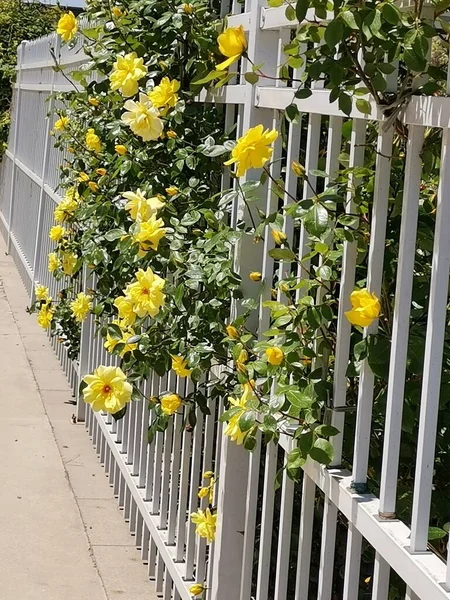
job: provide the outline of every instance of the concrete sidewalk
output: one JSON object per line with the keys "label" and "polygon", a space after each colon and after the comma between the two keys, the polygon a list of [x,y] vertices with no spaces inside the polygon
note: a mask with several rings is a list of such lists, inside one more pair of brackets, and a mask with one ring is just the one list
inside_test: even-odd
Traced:
{"label": "concrete sidewalk", "polygon": [[45,333],[36,323],[36,316],[24,312],[29,299],[11,258],[5,255],[5,246],[0,241],[0,446],[2,458],[0,465],[0,598],[6,600],[103,600],[107,599],[150,600],[156,597],[153,583],[148,580],[147,571],[120,512],[83,424],[72,424],[71,419],[74,408],[70,391],[60,366],[48,343]]}

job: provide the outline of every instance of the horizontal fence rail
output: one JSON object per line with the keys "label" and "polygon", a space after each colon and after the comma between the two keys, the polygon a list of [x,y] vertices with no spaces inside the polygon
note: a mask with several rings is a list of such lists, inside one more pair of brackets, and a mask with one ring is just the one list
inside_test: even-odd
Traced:
{"label": "horizontal fence rail", "polygon": [[[343,313],[349,309],[349,296],[355,285],[357,250],[355,242],[345,241],[343,251],[331,421],[341,433],[332,440],[336,459],[328,469],[310,460],[304,465],[301,483],[293,483],[284,472],[280,487],[275,490],[274,479],[292,445],[292,439],[282,435],[279,446],[259,444],[251,455],[225,438],[217,418],[223,411],[223,401],[209,400],[212,419],[198,411],[195,430],[182,430],[183,415],[177,415],[164,434],[158,432],[149,445],[146,432],[153,416],[147,402],[133,402],[124,419],[116,422],[110,415],[93,412],[78,401],[77,417],[84,421],[95,448],[157,590],[165,599],[190,600],[189,586],[196,581],[207,582],[206,600],[286,600],[389,599],[391,569],[405,584],[404,598],[428,600],[450,600],[450,579],[445,562],[427,547],[442,360],[447,313],[450,242],[448,231],[450,220],[450,97],[415,96],[398,117],[409,127],[406,156],[396,288],[379,498],[364,491],[368,475],[374,401],[374,376],[367,361],[363,361],[359,381],[351,468],[342,468],[343,444],[349,430],[345,411],[351,328]],[[60,168],[65,154],[54,148],[50,134],[55,120],[55,101],[51,93],[71,91],[70,71],[86,61],[80,42],[70,50],[53,35],[20,45],[8,149],[1,164],[0,228],[32,299],[35,282],[47,285],[55,298],[64,283],[56,281],[47,270],[47,255],[54,248],[48,237],[55,207],[61,200],[58,190]],[[426,128],[442,129],[440,174],[417,444],[411,526],[396,519],[397,484],[415,256],[422,164],[421,152]],[[347,116],[329,101],[329,91],[316,86],[308,98],[296,101],[302,124],[288,126],[286,148],[275,146],[274,159],[285,159],[288,166],[302,154],[307,172],[316,170],[321,156],[326,160],[324,188],[331,186],[330,177],[338,168],[344,125],[349,131],[349,166],[363,166],[368,121],[385,122],[382,110],[369,98],[371,114],[363,115],[355,109]],[[279,80],[272,85],[249,85],[243,76],[252,66],[243,58],[236,80],[219,90],[201,94],[198,101],[224,104],[227,130],[236,124],[236,138],[256,124],[279,130],[283,110],[293,102],[294,90]],[[298,23],[287,20],[284,6],[270,8],[264,0],[221,2],[230,27],[242,25],[249,37],[248,56],[270,75],[282,61],[282,47]],[[379,129],[368,264],[368,287],[379,295],[381,291],[391,171],[393,127]],[[91,315],[83,325],[79,361],[70,361],[63,340],[54,335],[51,340],[76,397],[80,379],[99,365],[117,364],[117,358],[108,354]],[[209,504],[197,496],[203,472],[213,470],[218,479],[214,502],[219,509],[217,540],[210,546],[196,536],[189,514]],[[261,245],[244,238],[237,253],[237,267],[242,273],[258,269],[269,282],[283,269],[266,254],[274,246],[270,234]],[[191,384],[171,373],[163,377],[154,376],[141,387],[145,399],[171,388],[183,397]],[[304,228],[286,216],[283,227],[291,246],[305,256],[309,236]],[[297,179],[286,169],[284,207],[297,192]],[[267,214],[278,201],[269,182],[262,192]],[[250,218],[237,200],[230,211],[234,223]],[[354,213],[353,188],[359,181],[351,179],[345,211]],[[343,584],[337,597],[334,589],[336,565],[339,561]],[[261,332],[268,326],[268,315],[261,309],[259,316]],[[58,55],[64,72],[55,70],[50,48]],[[311,175],[304,189],[305,196],[320,177]],[[84,273],[84,287],[95,287],[95,279]],[[280,160],[271,167],[274,179],[280,175]],[[224,173],[224,190],[232,185]],[[208,381],[201,382],[207,395]]]}

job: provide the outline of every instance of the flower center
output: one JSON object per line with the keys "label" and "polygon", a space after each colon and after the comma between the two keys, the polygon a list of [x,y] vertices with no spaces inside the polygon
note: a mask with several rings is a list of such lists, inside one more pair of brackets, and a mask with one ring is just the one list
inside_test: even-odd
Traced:
{"label": "flower center", "polygon": [[103,389],[103,393],[105,394],[109,394],[111,392],[111,388],[108,384],[104,385]]}
{"label": "flower center", "polygon": [[142,288],[141,293],[143,295],[149,295],[149,291],[148,288]]}

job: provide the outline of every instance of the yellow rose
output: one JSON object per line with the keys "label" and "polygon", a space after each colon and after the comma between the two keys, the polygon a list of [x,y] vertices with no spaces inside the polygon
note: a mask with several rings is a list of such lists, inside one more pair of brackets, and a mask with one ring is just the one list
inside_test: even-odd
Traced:
{"label": "yellow rose", "polygon": [[182,402],[180,396],[177,394],[169,394],[161,397],[161,408],[162,412],[170,416],[177,411],[180,406]]}
{"label": "yellow rose", "polygon": [[160,113],[153,105],[147,94],[139,93],[139,101],[135,101],[129,100],[125,102],[124,107],[126,111],[121,118],[124,123],[131,128],[132,132],[143,139],[143,141],[155,140],[159,138],[163,131],[163,123],[160,118]]}
{"label": "yellow rose", "polygon": [[49,291],[48,287],[44,286],[45,285],[36,284],[35,289],[35,296],[38,301],[47,301],[49,298]]}
{"label": "yellow rose", "polygon": [[381,312],[381,307],[378,299],[376,295],[365,288],[363,289],[353,291],[350,297],[352,308],[352,310],[345,312],[346,317],[353,325],[357,325],[363,327],[369,327],[375,319],[378,318]]}
{"label": "yellow rose", "polygon": [[283,362],[284,358],[284,352],[278,347],[269,347],[271,348],[267,348],[265,352],[267,357],[268,362],[272,365],[277,366],[281,364]]}
{"label": "yellow rose", "polygon": [[78,27],[77,21],[73,13],[70,11],[61,16],[58,22],[57,27],[57,32],[65,42],[71,41],[77,33]]}
{"label": "yellow rose", "polygon": [[91,105],[95,107],[99,106],[100,103],[98,99],[94,97],[89,97],[88,102]]}
{"label": "yellow rose", "polygon": [[167,77],[163,77],[159,85],[155,86],[151,92],[149,92],[148,97],[155,108],[164,109],[162,114],[166,114],[169,107],[174,107],[178,100],[178,96],[176,92],[180,89],[180,83],[176,80],[171,80]]}
{"label": "yellow rose", "polygon": [[186,14],[192,14],[194,9],[192,5],[188,3],[185,3],[183,7]]}
{"label": "yellow rose", "polygon": [[54,218],[57,223],[61,223],[67,221],[72,217],[74,212],[78,206],[78,203],[76,199],[68,194],[66,196],[56,207],[54,211]]}
{"label": "yellow rose", "polygon": [[122,358],[127,352],[133,352],[137,348],[138,344],[136,343],[128,343],[128,341],[131,337],[135,336],[135,332],[131,327],[127,327],[125,324],[116,320],[112,323],[119,326],[121,330],[122,334],[122,340],[113,339],[108,332],[107,338],[104,344],[105,349],[109,352],[112,353],[118,344],[125,344],[119,354]]}
{"label": "yellow rose", "polygon": [[135,192],[128,191],[121,194],[128,201],[124,208],[129,211],[131,218],[136,221],[146,221],[159,210],[164,206],[164,203],[157,197],[146,198],[145,191],[144,193],[139,189]]}
{"label": "yellow rose", "polygon": [[59,265],[59,260],[56,253],[53,252],[48,254],[48,271],[52,273],[56,271],[58,269]]}
{"label": "yellow rose", "polygon": [[75,300],[71,302],[70,307],[72,312],[72,316],[77,320],[75,321],[81,322],[85,319],[89,312],[92,308],[92,302],[91,296],[84,294],[86,293],[80,292],[77,296]]}
{"label": "yellow rose", "polygon": [[175,186],[171,186],[167,188],[165,188],[166,193],[170,196],[173,196],[179,193],[179,189]]}
{"label": "yellow rose", "polygon": [[252,281],[257,282],[261,281],[262,275],[260,272],[250,272],[249,277]]}
{"label": "yellow rose", "polygon": [[115,151],[120,155],[124,155],[127,151],[127,150],[126,146],[118,144],[119,145],[115,145]]}
{"label": "yellow rose", "polygon": [[51,226],[49,233],[49,237],[52,241],[57,242],[59,242],[64,236],[66,232],[65,228],[59,225],[55,226]]}
{"label": "yellow rose", "polygon": [[215,474],[211,471],[207,471],[203,473],[202,478],[205,479],[211,479],[214,475]]}
{"label": "yellow rose", "polygon": [[123,15],[123,11],[117,6],[113,6],[111,10],[112,14],[117,18],[121,17]]}
{"label": "yellow rose", "polygon": [[209,488],[210,487],[201,487],[199,490],[198,494],[198,498],[202,499],[203,498],[208,496],[210,491]]}
{"label": "yellow rose", "polygon": [[133,309],[134,309],[134,303],[129,297],[121,296],[115,299],[114,304],[118,311],[119,317],[124,325],[129,326],[134,324],[137,316]]}
{"label": "yellow rose", "polygon": [[224,70],[240,58],[240,56],[247,50],[247,42],[243,26],[242,25],[238,27],[228,27],[222,34],[218,36],[218,40],[219,50],[222,55],[228,57],[225,61],[216,66],[216,70]]}
{"label": "yellow rose", "polygon": [[162,291],[165,285],[165,281],[157,275],[148,267],[146,271],[140,268],[136,274],[136,282],[129,284],[126,288],[125,292],[126,296],[133,304],[133,310],[138,317],[148,316],[152,317],[156,316],[164,305],[165,301],[165,296]]}
{"label": "yellow rose", "polygon": [[78,181],[81,182],[88,182],[89,180],[89,176],[84,172],[80,172],[79,174]]}
{"label": "yellow rose", "polygon": [[89,187],[91,191],[95,193],[99,191],[99,187],[96,182],[90,181],[88,183],[88,187]]}
{"label": "yellow rose", "polygon": [[54,313],[54,309],[50,305],[51,299],[49,299],[46,303],[42,305],[38,314],[37,320],[39,325],[44,329],[46,329],[50,327],[53,317]]}
{"label": "yellow rose", "polygon": [[302,178],[304,177],[306,172],[304,167],[296,161],[292,161],[292,165],[291,166],[292,170],[297,177]]}
{"label": "yellow rose", "polygon": [[75,268],[78,260],[78,256],[71,252],[64,254],[62,258],[62,266],[64,274],[70,276],[74,274]]}
{"label": "yellow rose", "polygon": [[96,170],[96,174],[98,174],[100,176],[105,176],[107,174],[107,170],[104,168],[99,168],[97,169]]}
{"label": "yellow rose", "polygon": [[165,236],[166,230],[164,227],[164,220],[156,218],[156,215],[152,215],[148,221],[141,222],[139,225],[139,231],[133,236],[133,240],[139,244],[139,254],[142,256],[150,249],[157,251],[161,239]]}
{"label": "yellow rose", "polygon": [[191,519],[193,523],[197,525],[196,530],[197,535],[203,538],[206,538],[208,542],[214,541],[216,532],[216,515],[211,513],[210,509],[206,508],[205,512],[199,508],[197,512],[191,513]]}
{"label": "yellow rose", "polygon": [[226,325],[227,336],[233,339],[239,339],[240,336],[238,331],[234,326],[230,325],[228,325],[227,327]]}
{"label": "yellow rose", "polygon": [[171,356],[172,360],[172,369],[178,376],[183,378],[191,375],[192,370],[187,368],[187,360],[180,356]]}
{"label": "yellow rose", "polygon": [[271,230],[271,234],[276,244],[279,245],[283,244],[286,241],[287,237],[285,233],[280,230]]}
{"label": "yellow rose", "polygon": [[101,148],[101,142],[99,137],[95,132],[94,128],[90,128],[87,132],[85,137],[86,147],[90,150],[96,153],[100,152]]}
{"label": "yellow rose", "polygon": [[67,116],[63,116],[56,121],[54,125],[54,129],[58,131],[61,131],[66,129],[69,123],[69,120]]}
{"label": "yellow rose", "polygon": [[147,73],[147,68],[143,63],[143,58],[138,58],[136,52],[132,52],[123,56],[118,56],[113,66],[113,70],[109,78],[110,80],[110,86],[112,90],[120,90],[123,96],[127,97],[134,96],[138,91],[138,81],[144,77]]}
{"label": "yellow rose", "polygon": [[177,137],[177,135],[175,131],[171,130],[168,130],[166,134],[168,138],[172,139],[176,139]]}
{"label": "yellow rose", "polygon": [[127,403],[131,400],[132,388],[131,384],[127,382],[126,377],[120,367],[104,366],[99,366],[93,373],[85,376],[83,380],[87,385],[83,390],[84,402],[91,404],[93,411],[103,411],[114,414],[123,409]]}
{"label": "yellow rose", "polygon": [[228,166],[234,163],[238,164],[236,173],[237,177],[242,177],[249,168],[262,168],[266,162],[270,159],[273,153],[273,149],[271,145],[278,137],[278,132],[275,130],[264,130],[263,125],[258,125],[248,130],[237,142],[231,153],[231,158],[223,164]]}

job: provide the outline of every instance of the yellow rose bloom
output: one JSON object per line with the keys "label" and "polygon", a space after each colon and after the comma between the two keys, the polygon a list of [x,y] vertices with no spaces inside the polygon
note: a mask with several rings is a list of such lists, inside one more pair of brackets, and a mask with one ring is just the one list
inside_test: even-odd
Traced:
{"label": "yellow rose bloom", "polygon": [[44,286],[45,285],[36,284],[35,289],[35,296],[38,301],[47,301],[49,298],[49,291],[48,287]]}
{"label": "yellow rose bloom", "polygon": [[117,18],[121,17],[123,15],[123,11],[117,6],[113,6],[111,10],[112,14]]}
{"label": "yellow rose bloom", "polygon": [[77,296],[75,300],[71,302],[70,307],[72,312],[72,316],[77,320],[75,321],[81,322],[85,319],[92,308],[92,297],[80,291]]}
{"label": "yellow rose bloom", "polygon": [[164,203],[157,197],[146,198],[145,193],[139,189],[135,192],[128,191],[121,194],[128,201],[124,208],[129,211],[131,218],[137,222],[146,221],[159,210],[164,206]]}
{"label": "yellow rose bloom", "polygon": [[257,282],[261,281],[262,275],[260,272],[250,272],[249,277],[252,281]]}
{"label": "yellow rose bloom", "polygon": [[78,27],[77,21],[73,13],[70,11],[61,16],[58,22],[57,27],[57,32],[65,42],[71,41],[77,33]]}
{"label": "yellow rose bloom", "polygon": [[350,297],[352,308],[350,311],[346,311],[345,314],[350,323],[363,327],[367,327],[371,325],[374,320],[379,317],[381,310],[380,303],[375,293],[371,293],[367,288],[353,291]]}
{"label": "yellow rose bloom", "polygon": [[124,346],[119,355],[122,357],[128,352],[133,352],[137,348],[138,344],[134,343],[129,344],[128,340],[136,334],[132,328],[123,328],[118,321],[113,321],[113,324],[117,324],[121,328],[122,334],[122,340],[113,339],[108,332],[107,338],[104,344],[105,349],[109,352],[112,353],[118,344],[124,343]]}
{"label": "yellow rose bloom", "polygon": [[166,193],[170,196],[173,196],[179,193],[179,189],[175,186],[170,186],[167,188],[165,188]]}
{"label": "yellow rose bloom", "polygon": [[292,165],[291,166],[292,170],[296,176],[302,178],[305,176],[306,172],[304,167],[299,163],[295,161],[292,161]]}
{"label": "yellow rose bloom", "polygon": [[56,271],[58,269],[59,265],[59,260],[56,253],[53,252],[48,254],[48,271],[52,273]]}
{"label": "yellow rose bloom", "polygon": [[147,68],[143,63],[143,58],[138,58],[136,52],[132,52],[123,56],[117,56],[116,61],[113,66],[113,70],[109,78],[110,80],[110,86],[113,91],[120,90],[123,96],[128,97],[134,96],[138,91],[138,81],[144,77],[147,73]]}
{"label": "yellow rose bloom", "polygon": [[176,92],[180,89],[180,82],[176,80],[171,80],[167,77],[163,77],[159,85],[155,86],[152,91],[148,93],[148,97],[155,108],[164,108],[163,114],[165,114],[170,107],[174,107],[178,100],[178,96]]}
{"label": "yellow rose bloom", "polygon": [[166,134],[168,138],[172,139],[176,139],[177,137],[177,135],[175,131],[171,130],[168,130]]}
{"label": "yellow rose bloom", "polygon": [[99,168],[97,169],[96,170],[96,174],[98,174],[100,176],[105,176],[107,174],[107,170],[104,168]]}
{"label": "yellow rose bloom", "polygon": [[116,298],[113,305],[117,308],[119,317],[122,320],[122,324],[126,326],[130,326],[134,324],[137,316],[133,309],[134,307],[133,301],[129,297],[121,296]]}
{"label": "yellow rose bloom", "polygon": [[56,121],[54,125],[54,129],[57,131],[61,131],[66,129],[69,123],[69,119],[67,116],[63,116]]}
{"label": "yellow rose bloom", "polygon": [[164,305],[165,300],[165,296],[162,291],[166,282],[157,275],[148,267],[146,271],[140,268],[136,275],[137,281],[128,285],[125,291],[126,295],[133,303],[133,311],[140,317],[148,316],[152,317],[156,316]]}
{"label": "yellow rose bloom", "polygon": [[225,70],[233,63],[239,59],[242,54],[247,50],[247,42],[243,26],[242,25],[238,27],[228,27],[222,34],[218,36],[218,40],[219,50],[222,55],[228,57],[225,61],[215,66],[217,70]]}
{"label": "yellow rose bloom", "polygon": [[49,237],[52,241],[56,242],[59,242],[64,236],[66,232],[65,228],[59,225],[57,225],[51,227],[49,233]]}
{"label": "yellow rose bloom", "polygon": [[272,365],[277,366],[281,364],[283,362],[284,358],[284,352],[278,347],[269,347],[271,348],[267,348],[265,352],[267,357],[268,362]]}
{"label": "yellow rose bloom", "polygon": [[203,473],[202,478],[205,479],[211,479],[214,475],[215,474],[211,471],[207,471]]}
{"label": "yellow rose bloom", "polygon": [[234,326],[230,325],[228,325],[227,327],[226,325],[227,336],[233,339],[239,339],[240,335],[238,331]]}
{"label": "yellow rose bloom", "polygon": [[99,191],[99,187],[96,182],[90,181],[88,182],[88,186],[93,193],[95,193]]}
{"label": "yellow rose bloom", "polygon": [[257,397],[254,391],[254,381],[252,380],[243,385],[243,394],[240,399],[235,399],[229,396],[230,407],[238,407],[242,409],[233,415],[228,422],[223,434],[231,438],[231,440],[236,442],[237,445],[241,445],[245,438],[247,432],[242,432],[239,426],[239,422],[240,418],[245,411],[247,401],[257,399]]}
{"label": "yellow rose bloom", "polygon": [[159,111],[155,108],[149,98],[146,94],[139,93],[139,101],[129,100],[125,102],[124,107],[126,111],[121,118],[124,123],[131,128],[132,132],[143,139],[143,141],[155,140],[159,138],[163,131],[163,123],[160,117]]}
{"label": "yellow rose bloom", "polygon": [[87,131],[85,139],[86,147],[90,150],[96,153],[99,153],[101,149],[101,142],[99,136],[94,132],[96,131],[92,128],[91,128]]}
{"label": "yellow rose bloom", "polygon": [[191,375],[192,370],[187,368],[187,360],[180,356],[171,356],[172,360],[172,369],[178,376],[183,378]]}
{"label": "yellow rose bloom", "polygon": [[191,514],[191,521],[197,525],[196,530],[196,534],[203,538],[206,538],[208,542],[214,541],[216,532],[216,515],[212,514],[208,508],[204,511],[198,508],[198,511]]}
{"label": "yellow rose bloom", "polygon": [[100,103],[98,99],[94,97],[90,97],[88,100],[88,103],[91,105],[95,107],[99,106]]}
{"label": "yellow rose bloom", "polygon": [[116,153],[120,155],[124,155],[127,151],[127,150],[126,146],[118,144],[119,145],[115,145],[115,149]]}
{"label": "yellow rose bloom", "polygon": [[57,206],[54,211],[54,218],[57,223],[61,223],[67,221],[72,217],[74,212],[78,206],[78,202],[73,198],[72,198],[67,195]]}
{"label": "yellow rose bloom", "polygon": [[161,409],[163,413],[169,416],[176,412],[181,405],[182,401],[179,395],[174,393],[175,394],[170,394],[166,395],[161,398]]}
{"label": "yellow rose bloom", "polygon": [[283,244],[286,241],[287,237],[285,233],[280,230],[271,230],[271,234],[276,244],[279,245]]}
{"label": "yellow rose bloom", "polygon": [[139,225],[139,230],[133,237],[134,241],[139,244],[139,252],[140,256],[144,256],[146,252],[150,249],[157,251],[161,239],[165,236],[166,230],[164,227],[164,221],[161,219],[157,219],[155,215],[152,215],[148,221],[141,222]]}
{"label": "yellow rose bloom", "polygon": [[210,491],[209,487],[201,487],[199,490],[198,494],[198,498],[202,499],[203,498],[208,496],[210,492]]}
{"label": "yellow rose bloom", "polygon": [[69,276],[73,275],[78,260],[78,256],[71,252],[64,254],[62,258],[62,266],[64,274]]}
{"label": "yellow rose bloom", "polygon": [[78,181],[81,182],[88,182],[89,180],[89,176],[84,172],[80,172],[79,174]]}
{"label": "yellow rose bloom", "polygon": [[257,125],[246,132],[237,142],[231,153],[231,158],[223,164],[228,166],[236,162],[237,166],[236,176],[239,177],[243,176],[248,169],[253,168],[262,168],[266,162],[270,159],[273,153],[273,149],[271,145],[278,137],[278,132],[275,130],[264,130],[263,125]]}
{"label": "yellow rose bloom", "polygon": [[131,384],[127,382],[126,377],[120,367],[104,366],[99,366],[93,373],[85,376],[83,380],[87,385],[83,390],[84,402],[91,404],[93,411],[105,411],[109,413],[114,414],[124,408],[127,403],[131,400],[132,388]]}
{"label": "yellow rose bloom", "polygon": [[50,299],[47,303],[42,306],[38,314],[37,320],[39,325],[44,329],[46,329],[50,327],[53,317],[54,313],[54,309],[51,308]]}
{"label": "yellow rose bloom", "polygon": [[194,9],[192,5],[189,3],[185,3],[183,6],[184,12],[187,14],[192,14]]}

